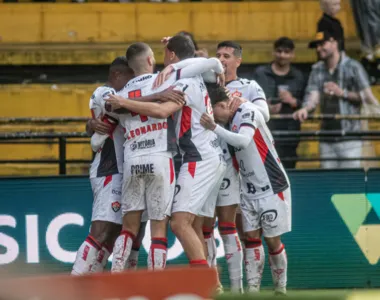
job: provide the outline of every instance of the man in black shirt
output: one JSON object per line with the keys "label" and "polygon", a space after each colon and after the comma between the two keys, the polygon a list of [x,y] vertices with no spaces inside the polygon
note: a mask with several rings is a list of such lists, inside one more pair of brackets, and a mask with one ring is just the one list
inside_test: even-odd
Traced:
{"label": "man in black shirt", "polygon": [[[301,107],[304,92],[306,85],[306,80],[303,74],[298,69],[291,65],[291,62],[294,57],[294,42],[287,37],[283,37],[274,42],[274,60],[271,64],[259,67],[255,70],[254,78],[263,89],[267,97],[270,111],[273,114],[291,114]],[[284,142],[276,141],[276,148],[280,158],[291,157],[297,157],[296,150],[299,142]],[[300,130],[300,125],[299,121],[291,120],[284,120],[278,119],[269,121],[268,125],[271,130]],[[284,168],[295,168],[296,161],[283,161]]]}
{"label": "man in black shirt", "polygon": [[340,0],[320,0],[322,12],[323,11],[323,15],[318,22],[317,27],[317,32],[323,32],[327,31],[336,33],[334,35],[339,41],[339,51],[345,51],[344,38],[344,30],[339,19],[335,18],[335,17],[339,12],[341,8]]}

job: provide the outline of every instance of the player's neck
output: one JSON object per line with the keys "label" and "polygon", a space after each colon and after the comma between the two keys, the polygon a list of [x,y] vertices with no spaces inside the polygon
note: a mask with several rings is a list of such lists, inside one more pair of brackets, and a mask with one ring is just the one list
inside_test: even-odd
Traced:
{"label": "player's neck", "polygon": [[272,71],[277,75],[281,76],[284,75],[288,74],[290,70],[290,64],[285,65],[281,66],[273,62],[271,66]]}
{"label": "player's neck", "polygon": [[236,72],[235,72],[231,74],[229,74],[227,73],[225,77],[226,82],[230,82],[236,80],[237,80],[238,77]]}
{"label": "player's neck", "polygon": [[153,72],[154,71],[149,68],[143,68],[139,70],[136,70],[134,71],[135,75],[135,77],[142,76],[140,75],[152,74]]}

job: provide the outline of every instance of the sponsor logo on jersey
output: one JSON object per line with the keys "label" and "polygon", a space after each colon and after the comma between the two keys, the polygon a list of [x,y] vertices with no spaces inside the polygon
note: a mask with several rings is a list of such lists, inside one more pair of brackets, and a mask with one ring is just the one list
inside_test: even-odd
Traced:
{"label": "sponsor logo on jersey", "polygon": [[141,164],[137,165],[132,165],[131,168],[131,173],[132,175],[147,174],[154,174],[154,164]]}
{"label": "sponsor logo on jersey", "polygon": [[112,190],[112,194],[120,196],[121,195],[121,191],[113,189]]}
{"label": "sponsor logo on jersey", "polygon": [[231,92],[231,96],[234,97],[241,97],[242,95],[243,94],[236,89],[232,94]]}
{"label": "sponsor logo on jersey", "polygon": [[111,204],[112,209],[114,212],[118,212],[120,210],[121,206],[120,202],[116,201]]}
{"label": "sponsor logo on jersey", "polygon": [[136,141],[131,144],[130,147],[132,151],[139,150],[147,149],[152,148],[156,146],[155,140],[153,139],[149,139],[147,140],[140,141],[138,142]]}
{"label": "sponsor logo on jersey", "polygon": [[245,178],[250,177],[255,175],[254,171],[253,171],[243,174],[244,173],[240,172],[241,176]]}
{"label": "sponsor logo on jersey", "polygon": [[148,75],[146,76],[142,76],[144,77],[140,78],[134,82],[141,82],[148,79],[152,78],[152,75]]}
{"label": "sponsor logo on jersey", "polygon": [[211,141],[210,140],[210,145],[214,148],[215,148],[219,147],[219,143],[217,138],[215,139]]}
{"label": "sponsor logo on jersey", "polygon": [[168,127],[168,125],[166,121],[165,121],[163,122],[162,122],[151,124],[146,125],[129,131],[127,138],[127,140],[129,140],[135,138],[135,137],[143,135],[153,131],[162,130],[166,130]]}

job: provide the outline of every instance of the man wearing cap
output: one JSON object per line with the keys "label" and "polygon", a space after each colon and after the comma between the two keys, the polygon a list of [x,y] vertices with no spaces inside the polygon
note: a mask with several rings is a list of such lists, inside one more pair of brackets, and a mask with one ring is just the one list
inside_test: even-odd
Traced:
{"label": "man wearing cap", "polygon": [[[360,110],[362,102],[371,103],[377,103],[376,99],[373,95],[369,84],[368,77],[364,69],[360,63],[339,51],[339,43],[340,37],[333,31],[322,31],[317,33],[315,39],[309,44],[309,48],[315,48],[319,57],[320,61],[313,65],[306,90],[305,100],[301,109],[297,110],[294,114],[294,118],[302,121],[306,120],[309,114],[320,104],[320,109],[322,114],[341,114],[345,115],[354,114],[360,114]],[[362,141],[345,141],[337,140],[333,142],[320,142],[320,154],[322,158],[352,158],[361,156],[362,148]],[[323,120],[321,126],[321,130],[334,130],[357,131],[361,131],[361,125],[359,120]],[[324,161],[320,164],[322,168],[356,168],[360,167],[360,161],[347,160],[349,161]]]}

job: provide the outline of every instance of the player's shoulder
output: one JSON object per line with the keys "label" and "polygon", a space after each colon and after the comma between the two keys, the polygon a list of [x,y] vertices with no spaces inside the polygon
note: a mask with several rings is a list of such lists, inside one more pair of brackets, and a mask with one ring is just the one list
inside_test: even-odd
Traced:
{"label": "player's shoulder", "polygon": [[199,85],[204,85],[203,81],[200,76],[194,76],[196,77],[188,78],[183,78],[178,80],[173,84],[177,90],[182,90],[180,91],[184,92],[188,91]]}
{"label": "player's shoulder", "polygon": [[97,88],[96,88],[91,97],[91,100],[95,102],[101,101],[102,100],[107,96],[110,94],[116,94],[116,90],[111,87],[105,85]]}
{"label": "player's shoulder", "polygon": [[134,78],[129,81],[124,88],[124,89],[131,90],[137,88],[135,87],[139,87],[151,84],[155,79],[157,76],[157,74],[143,74],[145,75],[141,75]]}
{"label": "player's shoulder", "polygon": [[252,122],[255,120],[260,123],[264,121],[264,123],[265,123],[264,119],[261,113],[257,107],[253,103],[249,102],[245,102],[238,108],[240,109],[239,114],[240,112],[242,122],[244,122],[244,120],[249,120]]}

